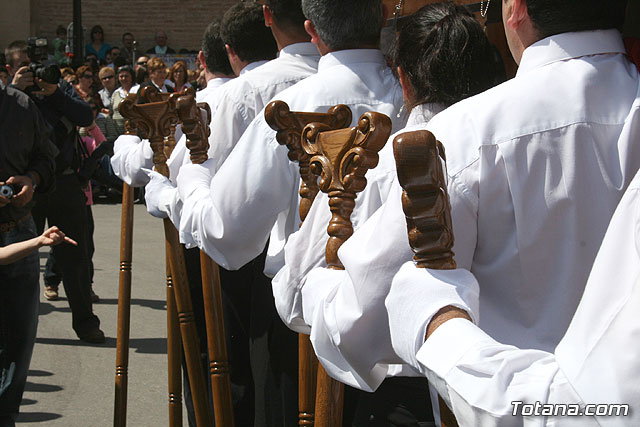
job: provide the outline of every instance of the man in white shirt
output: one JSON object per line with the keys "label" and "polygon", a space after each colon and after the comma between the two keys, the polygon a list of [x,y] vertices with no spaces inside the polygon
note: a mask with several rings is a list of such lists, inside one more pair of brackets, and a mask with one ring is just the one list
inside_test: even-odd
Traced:
{"label": "man in white shirt", "polygon": [[[640,329],[637,313],[640,306],[640,173],[637,173],[624,194],[612,218],[588,279],[584,293],[567,331],[553,353],[545,351],[524,349],[500,343],[469,321],[468,313],[477,319],[477,282],[467,270],[433,271],[415,269],[409,261],[394,279],[387,301],[392,339],[396,342],[417,343],[412,351],[410,345],[398,346],[400,356],[425,374],[455,412],[460,425],[530,425],[627,426],[640,424],[640,356],[637,344],[637,335]],[[425,318],[425,304],[414,304],[407,301],[407,290],[413,295],[423,295],[422,301],[431,300],[437,313],[429,321],[426,343],[424,324],[406,322],[411,317],[421,319]],[[476,295],[463,304],[455,295]],[[444,289],[454,290],[452,299]]]}
{"label": "man in white shirt", "polygon": [[[620,35],[615,29],[624,19],[624,2],[568,1],[550,6],[542,0],[509,0],[502,3],[509,46],[520,67],[517,77],[484,93],[458,103],[436,117],[426,126],[447,148],[448,185],[455,238],[455,259],[459,268],[470,270],[480,283],[479,326],[501,342],[551,352],[563,336],[580,299],[591,265],[615,207],[640,164],[639,129],[640,125],[638,72],[626,58]],[[330,374],[368,389],[375,389],[384,377],[404,345],[415,349],[416,342],[394,342],[388,331],[388,315],[383,303],[393,278],[404,262],[412,259],[401,202],[401,190],[396,181],[385,204],[344,244],[338,254],[347,271],[312,270],[302,291],[305,315],[312,327],[313,347]],[[429,301],[406,290],[404,304],[428,305]],[[426,326],[429,318],[407,317],[403,320]],[[353,311],[367,314],[354,323],[350,318]],[[336,288],[329,294],[323,288]]]}

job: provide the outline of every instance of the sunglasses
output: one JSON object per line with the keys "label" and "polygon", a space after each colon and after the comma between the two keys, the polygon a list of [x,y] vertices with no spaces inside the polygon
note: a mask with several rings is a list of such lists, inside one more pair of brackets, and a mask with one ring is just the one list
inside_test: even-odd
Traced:
{"label": "sunglasses", "polygon": [[85,74],[84,74],[80,77],[84,78],[91,79],[93,78],[93,75]]}
{"label": "sunglasses", "polygon": [[145,61],[141,61],[136,63],[138,64],[136,65],[145,65],[148,63]]}
{"label": "sunglasses", "polygon": [[114,78],[114,75],[110,75],[109,76],[101,77],[103,78],[100,80],[106,81],[104,80],[109,80]]}

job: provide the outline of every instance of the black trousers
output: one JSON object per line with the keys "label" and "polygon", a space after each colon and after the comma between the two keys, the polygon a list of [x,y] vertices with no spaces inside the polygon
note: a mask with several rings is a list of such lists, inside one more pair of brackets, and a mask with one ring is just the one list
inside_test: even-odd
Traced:
{"label": "black trousers", "polygon": [[39,234],[44,230],[45,219],[50,225],[56,225],[69,237],[77,242],[78,246],[66,244],[57,245],[53,249],[54,256],[63,277],[63,283],[65,291],[72,313],[72,325],[77,334],[83,334],[99,326],[100,320],[93,314],[90,290],[91,283],[88,250],[89,246],[88,231],[88,222],[86,206],[86,198],[76,174],[57,175],[54,191],[43,195],[36,195],[36,205],[32,212]]}

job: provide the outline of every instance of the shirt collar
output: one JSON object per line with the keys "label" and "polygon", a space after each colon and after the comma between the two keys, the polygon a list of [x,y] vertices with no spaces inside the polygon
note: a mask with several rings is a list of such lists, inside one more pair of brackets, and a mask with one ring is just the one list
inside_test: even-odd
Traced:
{"label": "shirt collar", "polygon": [[243,74],[252,70],[268,62],[270,62],[266,60],[262,60],[258,61],[255,61],[248,64],[240,71],[240,75],[244,75]]}
{"label": "shirt collar", "polygon": [[279,57],[285,55],[290,55],[313,56],[319,56],[319,52],[314,44],[310,42],[303,42],[301,43],[297,43],[291,44],[281,49],[279,53]]}
{"label": "shirt collar", "polygon": [[517,74],[520,75],[537,68],[556,62],[590,55],[607,54],[624,54],[625,50],[620,33],[616,30],[600,30],[596,31],[591,31],[564,33],[551,36],[538,41],[525,49]]}
{"label": "shirt collar", "polygon": [[420,104],[413,107],[409,115],[406,126],[408,127],[420,124],[428,123],[435,115],[442,111],[446,108],[443,104],[435,103],[423,103],[425,104]]}
{"label": "shirt collar", "polygon": [[349,49],[347,50],[342,50],[328,53],[321,57],[319,62],[318,71],[338,65],[349,65],[359,63],[376,63],[385,64],[384,55],[379,49]]}

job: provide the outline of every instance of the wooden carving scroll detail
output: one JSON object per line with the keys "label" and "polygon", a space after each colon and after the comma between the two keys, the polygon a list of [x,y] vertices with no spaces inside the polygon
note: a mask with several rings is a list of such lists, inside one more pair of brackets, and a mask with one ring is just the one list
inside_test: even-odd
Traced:
{"label": "wooden carving scroll detail", "polygon": [[[208,103],[196,103],[195,98],[190,95],[178,97],[176,104],[176,111],[179,119],[182,125],[182,132],[187,136],[186,145],[190,152],[190,159],[193,164],[202,164],[207,160],[208,156],[209,143],[208,140],[210,133],[209,122],[210,124],[212,114]],[[204,110],[206,117],[202,117],[201,110]]]}
{"label": "wooden carving scroll detail", "polygon": [[449,200],[443,168],[443,164],[446,160],[443,147],[429,131],[421,130],[398,135],[393,142],[399,182],[403,189],[402,201],[407,223],[409,242],[415,254],[414,259],[419,267],[438,269],[456,269],[452,248],[454,243]]}
{"label": "wooden carving scroll detail", "polygon": [[329,203],[332,216],[328,228],[329,239],[326,250],[326,260],[329,268],[338,269],[344,268],[337,255],[338,248],[353,234],[353,227],[350,219],[355,203],[356,194],[364,189],[367,182],[365,176],[366,171],[378,165],[378,152],[385,144],[390,134],[392,125],[390,118],[383,114],[372,112],[367,112],[361,116],[357,126],[348,129],[330,130],[325,124],[313,123],[306,126],[302,135],[302,147],[310,157],[310,171],[320,177],[318,188],[329,195]]}
{"label": "wooden carving scroll detail", "polygon": [[301,134],[305,126],[311,123],[322,123],[330,129],[338,129],[345,128],[351,124],[352,114],[348,106],[340,104],[329,109],[327,113],[292,112],[287,104],[282,101],[273,101],[266,107],[265,118],[270,127],[277,132],[276,138],[279,143],[286,146],[289,150],[288,156],[290,160],[299,164],[302,181],[300,192],[301,199],[300,208],[300,219],[304,220],[318,191],[315,176],[309,171],[309,161],[311,157],[301,148]]}

